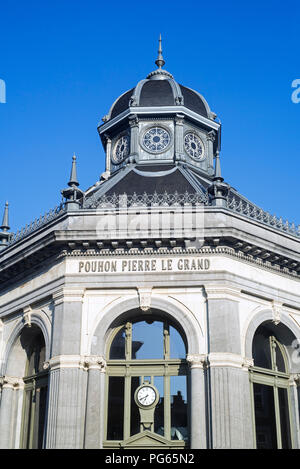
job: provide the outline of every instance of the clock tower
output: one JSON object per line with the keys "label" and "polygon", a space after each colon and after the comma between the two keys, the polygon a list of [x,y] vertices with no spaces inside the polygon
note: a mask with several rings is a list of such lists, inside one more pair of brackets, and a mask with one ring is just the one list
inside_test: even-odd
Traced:
{"label": "clock tower", "polygon": [[136,167],[143,171],[148,171],[149,167],[155,165],[158,170],[164,170],[165,165],[183,167],[187,168],[197,176],[210,180],[214,177],[214,158],[220,147],[220,136],[221,126],[216,120],[216,114],[211,111],[207,102],[201,94],[176,82],[172,74],[163,68],[165,62],[162,55],[161,37],[159,43],[158,57],[156,61],[157,69],[150,73],[133,88],[121,95],[114,103],[98,128],[99,134],[106,153],[106,170],[102,177],[105,179],[125,168]]}

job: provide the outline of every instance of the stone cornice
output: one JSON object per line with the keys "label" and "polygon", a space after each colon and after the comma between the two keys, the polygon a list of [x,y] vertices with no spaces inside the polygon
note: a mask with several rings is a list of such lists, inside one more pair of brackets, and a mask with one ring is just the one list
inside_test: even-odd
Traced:
{"label": "stone cornice", "polygon": [[[288,265],[289,261],[282,261],[282,265],[273,263],[261,257],[255,257],[252,255],[248,255],[242,251],[238,251],[232,247],[228,246],[215,246],[217,247],[204,246],[199,248],[193,247],[186,248],[177,246],[173,247],[166,246],[164,247],[145,247],[142,243],[139,247],[125,249],[121,247],[121,242],[116,242],[112,247],[96,249],[91,247],[88,249],[83,249],[78,246],[76,249],[64,250],[61,255],[65,257],[101,257],[136,256],[145,256],[149,255],[153,256],[174,255],[193,255],[197,254],[209,256],[217,256],[222,255],[236,259],[284,276],[296,279],[300,278],[300,262],[298,267],[294,266],[299,270],[293,270],[283,266]],[[127,241],[129,247],[129,241]]]}

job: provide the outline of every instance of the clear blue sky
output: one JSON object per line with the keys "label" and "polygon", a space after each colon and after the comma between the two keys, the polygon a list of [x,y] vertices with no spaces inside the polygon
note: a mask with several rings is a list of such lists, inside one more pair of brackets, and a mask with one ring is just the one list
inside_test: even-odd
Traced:
{"label": "clear blue sky", "polygon": [[300,77],[299,30],[300,7],[298,2],[284,1],[217,1],[213,2],[166,0],[146,2],[135,1],[49,0],[1,1],[0,54],[0,79],[5,80],[7,89],[7,104],[0,104],[0,216],[6,199],[10,201],[10,220],[14,231],[60,202],[60,190],[67,185],[73,152],[78,155],[78,175],[81,189],[85,189],[94,183],[104,169],[104,155],[97,132],[97,124],[116,98],[146,76],[155,66],[159,32],[163,37],[163,52],[166,63],[165,68],[172,73],[177,81],[202,93],[223,124],[221,161],[224,178],[248,198],[266,210],[300,224],[299,197],[300,141],[299,137],[300,105],[292,102],[292,81]]}

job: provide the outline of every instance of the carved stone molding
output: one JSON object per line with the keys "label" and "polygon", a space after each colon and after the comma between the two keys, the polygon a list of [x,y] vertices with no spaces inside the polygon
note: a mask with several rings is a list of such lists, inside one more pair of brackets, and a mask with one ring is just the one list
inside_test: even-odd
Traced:
{"label": "carved stone molding", "polygon": [[190,366],[190,368],[198,368],[203,369],[207,367],[207,355],[203,354],[188,354],[186,358],[187,361]]}

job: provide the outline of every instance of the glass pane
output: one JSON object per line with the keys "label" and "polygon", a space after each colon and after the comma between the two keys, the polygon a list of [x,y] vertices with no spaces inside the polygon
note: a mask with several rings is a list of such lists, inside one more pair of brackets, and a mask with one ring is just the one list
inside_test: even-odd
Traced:
{"label": "glass pane", "polygon": [[134,399],[134,395],[137,388],[138,388],[142,382],[140,377],[132,377],[131,380],[131,436],[140,432],[140,416],[139,409]]}
{"label": "glass pane", "polygon": [[159,401],[156,407],[154,417],[154,432],[164,436],[164,377],[162,376],[155,376],[154,379],[154,385],[157,389],[159,393]]}
{"label": "glass pane", "polygon": [[276,345],[276,350],[275,348],[276,358],[276,366],[278,371],[282,372],[286,372],[286,370],[283,356],[279,347],[277,343]]}
{"label": "glass pane", "polygon": [[256,333],[253,340],[253,353],[254,365],[260,367],[268,369],[272,369],[271,353],[270,346],[269,338],[270,334],[265,328],[261,327]]}
{"label": "glass pane", "polygon": [[187,358],[186,357],[186,352],[185,345],[181,336],[177,330],[174,327],[170,326],[170,358],[183,359]]}
{"label": "glass pane", "polygon": [[288,400],[287,389],[282,388],[278,388],[279,405],[280,411],[281,436],[282,444],[282,448],[285,449],[291,449],[291,439],[290,428],[289,413]]}
{"label": "glass pane", "polygon": [[23,445],[22,445],[24,449],[29,449],[30,447],[30,425],[31,421],[32,401],[32,392],[30,389],[29,391],[25,391],[24,396],[24,408],[23,435]]}
{"label": "glass pane", "polygon": [[158,321],[149,322],[145,321],[141,321],[133,324],[132,327],[132,359],[164,359],[163,351],[163,323]]}
{"label": "glass pane", "polygon": [[123,327],[117,334],[114,339],[111,346],[110,351],[110,359],[125,359],[125,327]]}
{"label": "glass pane", "polygon": [[253,387],[254,393],[255,416],[256,434],[257,449],[277,449],[276,421],[275,417],[274,396],[273,387],[260,384],[254,383]]}
{"label": "glass pane", "polygon": [[123,440],[123,431],[124,409],[124,377],[109,377],[108,402],[108,410],[107,433],[107,440]]}
{"label": "glass pane", "polygon": [[187,376],[171,376],[170,380],[171,394],[171,440],[181,440],[188,441],[187,409]]}
{"label": "glass pane", "polygon": [[46,405],[47,387],[44,387],[36,389],[35,400],[35,406],[34,423],[33,434],[32,449],[42,449],[43,445],[44,430],[45,418]]}

